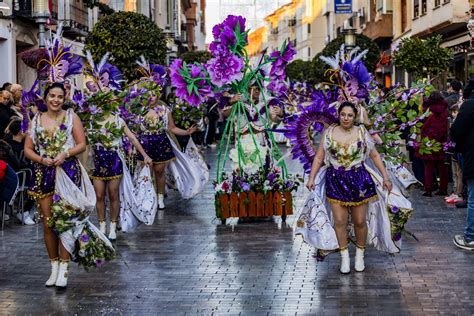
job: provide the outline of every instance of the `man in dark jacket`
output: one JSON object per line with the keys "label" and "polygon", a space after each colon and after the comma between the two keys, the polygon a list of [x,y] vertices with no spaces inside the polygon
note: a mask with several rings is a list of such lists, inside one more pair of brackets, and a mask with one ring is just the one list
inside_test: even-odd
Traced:
{"label": "man in dark jacket", "polygon": [[[459,113],[450,130],[452,139],[456,144],[456,149],[460,151],[464,160],[463,179],[467,187],[468,194],[467,203],[467,223],[464,231],[464,235],[456,235],[454,238],[455,245],[463,249],[474,250],[474,99],[467,99],[461,106]],[[469,93],[472,91],[464,91]]]}

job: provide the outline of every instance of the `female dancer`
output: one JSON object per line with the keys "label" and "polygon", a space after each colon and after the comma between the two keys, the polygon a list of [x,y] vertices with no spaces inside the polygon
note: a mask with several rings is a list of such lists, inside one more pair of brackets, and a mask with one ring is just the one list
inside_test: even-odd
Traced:
{"label": "female dancer", "polygon": [[341,264],[340,271],[345,274],[350,272],[350,261],[349,257],[347,228],[349,210],[354,226],[357,245],[355,263],[355,271],[361,271],[365,270],[364,257],[364,251],[368,234],[367,220],[368,202],[377,198],[376,186],[371,176],[364,166],[364,162],[369,156],[383,177],[383,187],[389,191],[393,188],[379,154],[372,144],[372,139],[363,126],[353,126],[358,113],[356,106],[349,102],[343,102],[338,109],[339,119],[339,125],[328,128],[323,135],[322,140],[312,164],[312,169],[306,186],[311,191],[315,189],[315,178],[323,163],[327,164],[326,177],[326,197],[331,206],[334,223],[334,227],[341,256]]}
{"label": "female dancer", "polygon": [[[194,125],[186,130],[181,129],[175,126],[171,113],[164,102],[157,99],[145,116],[144,120],[140,127],[141,133],[139,137],[139,141],[145,150],[151,157],[153,163],[155,174],[156,187],[158,198],[158,209],[165,209],[164,201],[165,183],[166,183],[165,172],[167,166],[170,161],[176,159],[171,142],[166,132],[169,131],[176,135],[185,136],[190,135],[196,131],[197,127]],[[144,161],[141,151],[138,160]]]}
{"label": "female dancer", "polygon": [[[110,208],[110,222],[108,239],[113,240],[117,239],[116,230],[120,207],[119,189],[124,170],[123,166],[124,156],[122,141],[122,137],[126,136],[132,144],[140,153],[144,159],[145,164],[150,165],[152,161],[140,144],[135,136],[129,129],[123,119],[117,115],[113,115],[111,111],[104,111],[105,115],[97,116],[97,120],[93,124],[94,127],[87,134],[93,145],[94,169],[91,175],[93,182],[97,198],[97,205],[96,205],[99,221],[99,228],[102,233],[106,234],[105,196],[107,190]],[[107,136],[105,139],[103,135]]]}
{"label": "female dancer", "polygon": [[51,207],[56,185],[56,174],[61,167],[77,187],[81,187],[85,176],[81,171],[81,167],[76,155],[86,150],[86,143],[83,126],[80,120],[72,110],[62,111],[66,92],[64,86],[60,83],[52,83],[44,92],[47,111],[36,115],[32,121],[30,128],[30,133],[26,135],[24,152],[26,157],[34,162],[34,170],[28,194],[37,200],[43,221],[44,238],[49,258],[51,262],[52,270],[51,274],[45,285],[49,286],[66,287],[70,254],[62,241],[49,225],[52,217],[52,211]]}

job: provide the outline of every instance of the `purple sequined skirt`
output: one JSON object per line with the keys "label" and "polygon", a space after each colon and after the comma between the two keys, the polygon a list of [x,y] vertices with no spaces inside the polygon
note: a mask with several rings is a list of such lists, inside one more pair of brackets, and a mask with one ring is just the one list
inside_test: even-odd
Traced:
{"label": "purple sequined skirt", "polygon": [[[149,156],[155,164],[162,163],[175,159],[175,157],[172,146],[168,137],[165,133],[161,133],[157,134],[147,135],[142,135],[138,138],[144,150]],[[143,158],[141,154],[138,154],[138,160],[143,161]]]}
{"label": "purple sequined skirt", "polygon": [[348,170],[340,169],[336,169],[332,167],[329,167],[326,172],[326,195],[329,202],[340,204],[344,206],[357,206],[368,202],[377,198],[376,188],[372,178],[363,165]]}
{"label": "purple sequined skirt", "polygon": [[[45,166],[41,164],[36,163],[34,166],[34,171],[30,183],[28,194],[34,198],[41,199],[53,195],[55,190],[55,183],[56,167],[52,166]],[[81,171],[79,163],[76,157],[73,157],[63,162],[61,166],[70,179],[79,187],[81,186]]]}
{"label": "purple sequined skirt", "polygon": [[116,150],[108,150],[100,146],[94,146],[94,169],[90,177],[97,180],[105,180],[103,181],[118,179],[123,175],[123,168],[122,161],[119,156]]}

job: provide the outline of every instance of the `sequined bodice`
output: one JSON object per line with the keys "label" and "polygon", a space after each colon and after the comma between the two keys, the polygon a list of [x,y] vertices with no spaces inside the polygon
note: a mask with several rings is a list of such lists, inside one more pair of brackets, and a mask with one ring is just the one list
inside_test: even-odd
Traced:
{"label": "sequined bodice", "polygon": [[168,111],[165,107],[161,107],[154,110],[159,116],[145,116],[144,120],[141,122],[140,127],[141,134],[148,135],[163,133],[167,130],[168,124],[167,120],[168,116]]}
{"label": "sequined bodice", "polygon": [[75,146],[75,142],[72,134],[73,122],[72,110],[68,110],[62,123],[52,130],[48,130],[41,125],[41,113],[36,114],[32,121],[30,132],[30,136],[35,146],[35,149],[38,154],[43,157],[54,158],[60,153],[65,151]]}
{"label": "sequined bodice", "polygon": [[360,166],[365,159],[367,150],[367,148],[362,127],[356,127],[358,130],[358,138],[349,144],[344,144],[339,142],[334,139],[333,134],[335,126],[331,126],[328,130],[326,134],[324,146],[326,155],[326,163],[335,168],[344,168],[345,170]]}

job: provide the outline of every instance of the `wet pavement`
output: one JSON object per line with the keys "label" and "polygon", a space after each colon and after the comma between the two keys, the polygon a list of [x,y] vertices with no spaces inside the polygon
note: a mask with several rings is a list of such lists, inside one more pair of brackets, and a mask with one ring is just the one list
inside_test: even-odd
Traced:
{"label": "wet pavement", "polygon": [[[210,182],[206,190],[191,200],[181,201],[173,191],[166,200],[166,210],[159,213],[153,226],[141,226],[134,234],[120,234],[116,244],[119,255],[116,260],[99,269],[86,272],[74,264],[71,268],[67,291],[59,292],[53,288],[45,288],[44,283],[49,275],[49,263],[43,243],[41,225],[22,226],[10,220],[0,238],[0,314],[36,315],[41,314],[76,314],[137,315],[160,314],[164,315],[187,314],[246,315],[355,314],[470,314],[474,313],[474,302],[471,298],[474,288],[472,273],[474,262],[474,252],[462,251],[453,245],[452,238],[455,233],[461,233],[465,222],[465,209],[448,208],[439,197],[422,197],[420,190],[413,190],[411,199],[415,207],[414,215],[407,227],[420,241],[404,235],[401,254],[389,255],[369,248],[366,253],[366,269],[364,273],[339,274],[339,255],[331,255],[323,262],[317,262],[313,257],[313,250],[292,234],[293,215],[284,224],[277,218],[255,222],[229,220],[227,225],[221,225],[219,220],[215,219],[213,189]],[[305,192],[302,187],[295,198],[296,206],[301,205]],[[206,153],[212,166],[217,149],[208,149]],[[302,172],[298,165],[290,163],[290,170]],[[355,250],[351,248],[352,259]]]}

